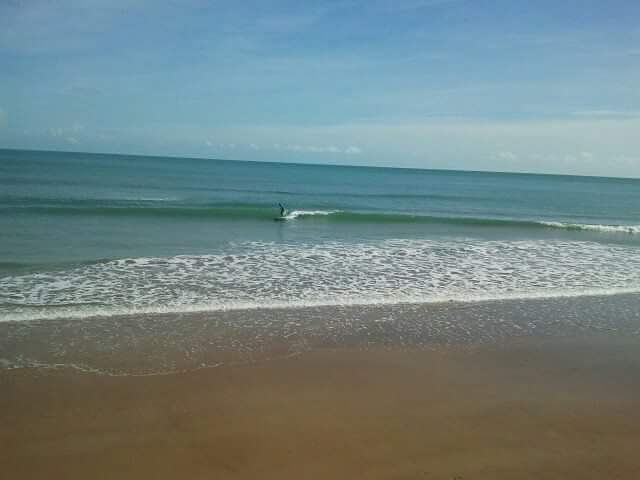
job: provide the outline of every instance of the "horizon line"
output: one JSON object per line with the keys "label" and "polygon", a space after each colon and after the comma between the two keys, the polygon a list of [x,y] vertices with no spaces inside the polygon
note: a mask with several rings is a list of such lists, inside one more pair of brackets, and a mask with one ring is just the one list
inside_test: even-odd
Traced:
{"label": "horizon line", "polygon": [[253,160],[225,158],[219,158],[195,156],[188,156],[168,154],[163,155],[157,154],[151,154],[112,152],[92,152],[84,151],[40,149],[20,148],[0,147],[0,150],[48,153],[62,153],[77,154],[123,156],[129,156],[149,158],[169,158],[195,160],[236,162],[306,166],[360,168],[392,169],[425,171],[493,174],[520,175],[595,178],[622,180],[640,180],[640,177],[629,177],[560,173],[554,173],[523,171],[472,170],[462,169],[458,169],[413,167],[378,165],[362,165],[327,163],[300,162],[265,160]]}

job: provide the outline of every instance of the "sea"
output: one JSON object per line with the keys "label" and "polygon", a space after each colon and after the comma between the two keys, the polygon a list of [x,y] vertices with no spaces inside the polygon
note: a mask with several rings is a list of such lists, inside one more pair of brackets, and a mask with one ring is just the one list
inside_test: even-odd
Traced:
{"label": "sea", "polygon": [[[227,310],[447,302],[478,302],[504,299],[570,297],[640,292],[640,179],[256,162],[169,157],[7,150],[0,150],[0,321],[20,321]],[[280,219],[279,202],[288,210]]]}

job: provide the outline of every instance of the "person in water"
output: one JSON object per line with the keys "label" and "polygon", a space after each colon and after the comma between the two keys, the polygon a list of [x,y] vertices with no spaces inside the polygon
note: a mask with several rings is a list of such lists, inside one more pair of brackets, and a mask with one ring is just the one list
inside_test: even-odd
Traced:
{"label": "person in water", "polygon": [[280,216],[283,217],[285,216],[286,212],[286,210],[280,202],[279,204],[280,212]]}

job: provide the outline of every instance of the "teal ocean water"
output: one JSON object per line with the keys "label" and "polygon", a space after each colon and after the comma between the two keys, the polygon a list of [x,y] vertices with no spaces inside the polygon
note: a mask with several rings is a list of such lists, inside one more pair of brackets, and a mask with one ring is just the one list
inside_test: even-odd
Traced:
{"label": "teal ocean water", "polygon": [[[482,300],[487,299],[568,296],[640,291],[640,180],[630,179],[268,163],[116,155],[0,150],[0,319],[21,320],[153,312],[175,312],[266,307]],[[278,221],[278,202],[290,211],[284,221]]]}

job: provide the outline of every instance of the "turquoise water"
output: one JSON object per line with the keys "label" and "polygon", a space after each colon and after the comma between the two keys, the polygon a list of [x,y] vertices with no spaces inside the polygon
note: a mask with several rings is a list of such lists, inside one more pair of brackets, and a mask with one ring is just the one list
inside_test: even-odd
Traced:
{"label": "turquoise water", "polygon": [[[327,304],[419,302],[640,291],[640,180],[607,178],[221,161],[197,159],[0,150],[0,316],[8,320],[118,314],[144,311],[155,312]],[[279,201],[290,210],[286,221],[276,221]]]}

